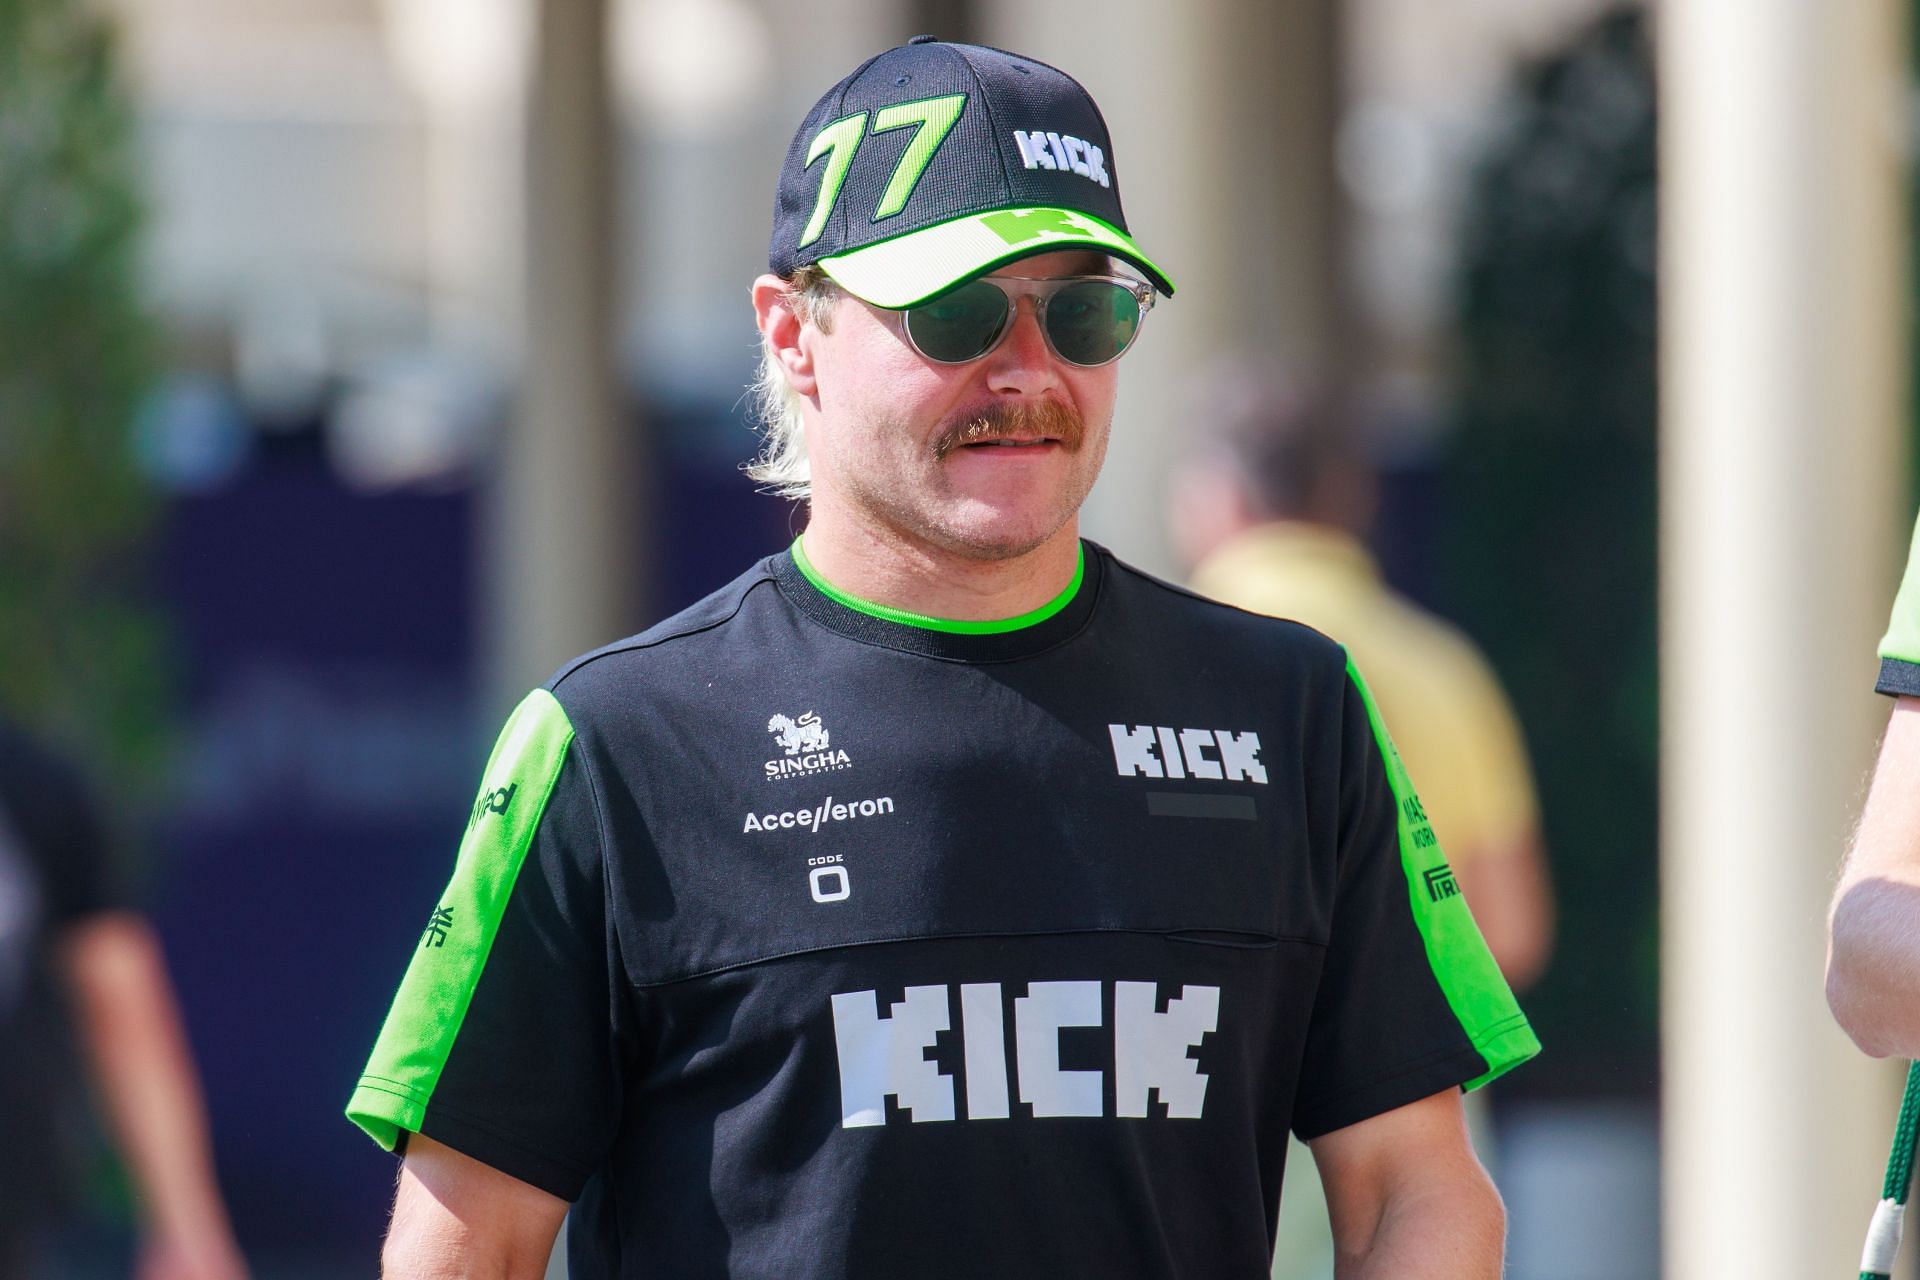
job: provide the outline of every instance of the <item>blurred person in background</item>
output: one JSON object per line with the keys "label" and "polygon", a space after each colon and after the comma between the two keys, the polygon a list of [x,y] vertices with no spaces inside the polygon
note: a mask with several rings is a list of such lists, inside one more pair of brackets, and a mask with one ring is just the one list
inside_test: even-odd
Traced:
{"label": "blurred person in background", "polygon": [[[86,726],[131,755],[163,735],[158,652],[138,584],[155,502],[133,458],[132,425],[151,383],[155,328],[141,295],[139,250],[143,213],[134,155],[135,115],[119,84],[117,46],[105,7],[78,0],[8,0],[0,9],[0,701],[23,720]],[[93,1255],[70,1231],[78,1054],[83,1057],[135,1196],[138,1234],[136,1274],[144,1280],[233,1280],[246,1274],[217,1188],[203,1100],[156,935],[113,885],[102,816],[73,768],[0,714],[0,1277],[70,1277],[79,1263],[54,1250],[61,1242]]]}
{"label": "blurred person in background", "polygon": [[1836,1019],[1861,1049],[1877,1058],[1892,1055],[1920,1059],[1920,523],[1916,526],[1909,559],[1879,651],[1881,661],[1875,691],[1895,698],[1867,797],[1832,901],[1826,982],[1828,1002]]}
{"label": "blurred person in background", "polygon": [[571,663],[515,711],[488,766],[448,891],[433,909],[348,1115],[404,1160],[385,1257],[389,1275],[539,1275],[570,1200],[569,1263],[575,1275],[1252,1276],[1267,1270],[1289,1127],[1312,1138],[1348,1276],[1494,1280],[1501,1270],[1503,1211],[1466,1138],[1459,1090],[1495,1077],[1539,1048],[1454,888],[1358,672],[1339,646],[1303,628],[1221,608],[1140,574],[1078,536],[1077,514],[1103,462],[1122,357],[1165,278],[1126,233],[1111,139],[1086,90],[1052,67],[1007,53],[921,37],[864,63],[817,102],[794,139],[779,181],[768,273],[754,282],[770,442],[754,476],[811,505],[802,537],[674,620]]}
{"label": "blurred person in background", "polygon": [[[1375,690],[1381,711],[1487,945],[1513,989],[1523,991],[1537,981],[1551,953],[1554,911],[1532,782],[1518,723],[1488,662],[1464,634],[1387,587],[1365,544],[1379,500],[1376,477],[1362,450],[1364,420],[1352,399],[1326,390],[1302,391],[1246,372],[1216,378],[1215,411],[1198,417],[1194,439],[1172,481],[1170,516],[1176,549],[1193,567],[1191,585],[1209,597],[1262,614],[1304,622],[1348,647]],[[1333,1242],[1304,1177],[1283,1208],[1275,1275],[1331,1274]],[[1475,1097],[1468,1112],[1485,1150],[1485,1117]]]}
{"label": "blurred person in background", "polygon": [[136,1189],[140,1221],[136,1276],[141,1280],[241,1280],[246,1274],[216,1182],[202,1097],[158,941],[145,919],[125,907],[113,886],[101,817],[73,767],[0,718],[0,1280],[47,1275],[44,1249],[63,1221],[71,1073],[68,1063],[77,1037],[121,1156]]}
{"label": "blurred person in background", "polygon": [[1459,630],[1388,587],[1365,544],[1378,504],[1378,484],[1361,444],[1364,422],[1353,403],[1327,392],[1302,393],[1243,377],[1195,427],[1197,436],[1174,480],[1170,512],[1176,548],[1192,567],[1191,585],[1211,598],[1262,614],[1303,622],[1346,645],[1367,677],[1487,945],[1515,992],[1535,984],[1551,954],[1554,911],[1533,786],[1520,727],[1490,665]]}

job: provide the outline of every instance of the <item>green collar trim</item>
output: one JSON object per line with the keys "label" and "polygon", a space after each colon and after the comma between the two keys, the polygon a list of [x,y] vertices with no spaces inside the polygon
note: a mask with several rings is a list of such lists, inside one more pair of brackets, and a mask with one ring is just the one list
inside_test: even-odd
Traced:
{"label": "green collar trim", "polygon": [[1072,602],[1080,590],[1085,574],[1085,543],[1079,543],[1075,571],[1069,583],[1061,593],[1039,608],[1011,618],[994,620],[958,620],[937,618],[894,608],[855,597],[835,587],[822,576],[807,557],[800,537],[796,537],[791,547],[793,562],[807,581],[829,599],[851,610],[890,622],[949,634],[972,635],[1002,634],[1037,625],[1056,615]]}

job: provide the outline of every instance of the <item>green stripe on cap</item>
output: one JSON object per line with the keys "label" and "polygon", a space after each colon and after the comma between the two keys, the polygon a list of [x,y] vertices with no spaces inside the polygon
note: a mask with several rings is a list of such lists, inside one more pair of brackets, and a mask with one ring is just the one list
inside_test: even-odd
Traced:
{"label": "green stripe on cap", "polygon": [[1459,891],[1369,689],[1349,654],[1346,672],[1362,696],[1395,801],[1400,850],[1414,919],[1425,945],[1429,965],[1456,1018],[1488,1065],[1488,1071],[1464,1086],[1475,1090],[1539,1053],[1541,1046],[1491,955]]}
{"label": "green stripe on cap", "polygon": [[851,610],[890,622],[951,634],[982,635],[1008,633],[1038,624],[1056,615],[1076,597],[1084,580],[1085,544],[1078,544],[1075,571],[1067,587],[1053,599],[1036,609],[1011,618],[983,621],[942,619],[895,608],[862,599],[836,588],[822,576],[807,557],[800,537],[796,537],[791,552],[795,565],[810,584],[830,599]]}
{"label": "green stripe on cap", "polygon": [[1109,253],[1135,266],[1163,293],[1171,297],[1175,287],[1165,274],[1139,250],[1127,233],[1085,212],[1053,207],[1028,207],[969,214],[873,245],[818,260],[820,266],[840,287],[873,305],[893,309],[911,307],[967,279],[1005,263],[1037,253],[1081,248]]}
{"label": "green stripe on cap", "polygon": [[1904,576],[1893,605],[1888,629],[1879,644],[1879,657],[1920,665],[1920,522],[1916,524]]}
{"label": "green stripe on cap", "polygon": [[491,755],[449,885],[416,949],[363,1075],[347,1107],[346,1116],[389,1151],[395,1147],[400,1129],[417,1133],[467,1011],[513,889],[574,735],[566,714],[551,694],[539,689],[525,698],[506,723]]}

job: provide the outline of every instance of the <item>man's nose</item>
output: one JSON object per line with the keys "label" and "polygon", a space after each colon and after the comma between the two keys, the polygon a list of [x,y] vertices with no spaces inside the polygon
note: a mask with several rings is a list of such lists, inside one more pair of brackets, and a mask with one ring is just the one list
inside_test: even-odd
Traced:
{"label": "man's nose", "polygon": [[1037,300],[1031,296],[1017,298],[1010,331],[990,355],[987,372],[990,388],[995,391],[1016,394],[1031,395],[1058,385],[1059,375],[1055,357],[1042,331]]}

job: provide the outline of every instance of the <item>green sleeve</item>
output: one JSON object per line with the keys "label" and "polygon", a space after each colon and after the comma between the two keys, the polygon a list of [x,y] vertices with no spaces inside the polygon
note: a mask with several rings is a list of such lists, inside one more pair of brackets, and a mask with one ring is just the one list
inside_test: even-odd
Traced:
{"label": "green sleeve", "polygon": [[1408,901],[1433,974],[1459,1024],[1486,1063],[1486,1071],[1465,1083],[1467,1090],[1478,1089],[1539,1053],[1541,1046],[1486,945],[1448,865],[1369,688],[1349,654],[1347,675],[1362,697],[1395,805],[1399,851]]}
{"label": "green sleeve", "polygon": [[1920,523],[1916,523],[1914,540],[1911,546],[1904,576],[1894,602],[1888,628],[1880,643],[1879,657],[1920,665]]}
{"label": "green sleeve", "polygon": [[1876,687],[1879,692],[1891,695],[1920,696],[1920,523],[1917,523],[1904,575],[1893,605],[1887,631],[1879,643],[1881,665]]}
{"label": "green sleeve", "polygon": [[347,1116],[385,1149],[393,1150],[401,1131],[420,1131],[494,946],[509,901],[573,739],[573,728],[553,695],[540,689],[527,697],[508,720],[489,759],[448,886],[428,918],[368,1064],[348,1105]]}

